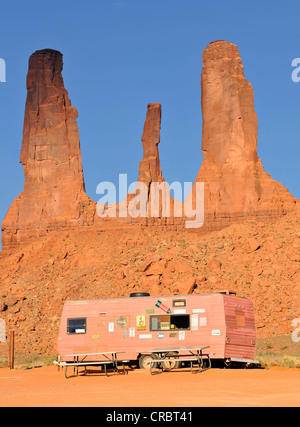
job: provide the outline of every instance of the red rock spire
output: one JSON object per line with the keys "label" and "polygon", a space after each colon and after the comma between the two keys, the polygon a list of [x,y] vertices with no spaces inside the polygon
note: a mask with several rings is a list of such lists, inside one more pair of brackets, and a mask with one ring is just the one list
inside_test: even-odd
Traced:
{"label": "red rock spire", "polygon": [[295,208],[297,200],[279,183],[275,181],[265,172],[257,155],[257,116],[254,109],[254,101],[253,88],[244,75],[243,66],[237,46],[225,41],[216,41],[207,46],[203,52],[203,66],[201,83],[203,124],[202,133],[202,147],[204,159],[196,180],[205,183],[205,212],[206,222],[211,221],[211,228],[217,228],[223,225],[228,220],[244,219],[257,216],[261,218],[281,215],[287,211]]}
{"label": "red rock spire", "polygon": [[148,185],[152,182],[163,182],[162,173],[160,167],[160,163],[158,147],[160,140],[161,116],[161,103],[154,103],[152,104],[148,104],[146,118],[142,137],[143,149],[143,158],[139,165],[139,174],[138,181],[146,183]]}
{"label": "red rock spire", "polygon": [[80,147],[79,136],[76,120],[78,114],[76,108],[72,106],[64,85],[62,74],[63,62],[61,53],[50,48],[33,53],[29,60],[29,68],[27,78],[27,94],[22,145],[20,160],[23,166],[25,182],[23,191],[13,203],[8,212],[2,225],[3,231],[2,239],[3,243],[3,249],[12,247],[19,242],[26,241],[34,236],[51,229],[62,226],[82,225],[91,221],[93,213],[87,213],[92,202],[85,193]]}

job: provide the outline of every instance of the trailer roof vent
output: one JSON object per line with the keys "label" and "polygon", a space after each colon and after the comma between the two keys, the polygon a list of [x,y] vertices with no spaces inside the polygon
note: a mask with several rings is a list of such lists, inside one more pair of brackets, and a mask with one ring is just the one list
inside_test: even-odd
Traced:
{"label": "trailer roof vent", "polygon": [[236,292],[234,291],[228,290],[230,289],[226,289],[224,290],[218,290],[213,292],[213,293],[217,293],[231,295],[236,295]]}
{"label": "trailer roof vent", "polygon": [[146,297],[150,296],[150,294],[145,292],[137,292],[135,293],[130,293],[130,297]]}

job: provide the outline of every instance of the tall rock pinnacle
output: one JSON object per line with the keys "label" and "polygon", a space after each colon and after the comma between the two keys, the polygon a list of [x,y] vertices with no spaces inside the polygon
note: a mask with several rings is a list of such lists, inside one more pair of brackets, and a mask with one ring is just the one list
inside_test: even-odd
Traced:
{"label": "tall rock pinnacle", "polygon": [[277,216],[295,208],[297,200],[279,183],[275,181],[265,172],[257,155],[257,116],[254,109],[254,98],[252,86],[244,76],[243,66],[237,46],[231,43],[223,41],[216,41],[207,46],[203,52],[203,66],[201,83],[203,124],[202,133],[202,147],[204,159],[196,180],[205,184],[205,210],[206,222],[210,220],[212,227],[230,218],[235,219],[259,216],[263,219],[264,216]]}
{"label": "tall rock pinnacle", "polygon": [[[138,194],[140,194],[141,205],[144,207],[142,216],[148,216],[148,224],[152,223],[150,217],[161,217],[163,210],[165,207],[166,200],[170,201],[168,186],[162,176],[162,172],[160,168],[160,162],[158,146],[160,142],[161,116],[161,103],[149,103],[147,106],[147,110],[142,137],[143,151],[143,157],[139,164],[138,184],[136,190],[132,193],[127,195],[125,204],[126,208],[129,202]],[[141,184],[145,186],[146,191],[140,192],[140,186]]]}
{"label": "tall rock pinnacle", "polygon": [[80,149],[79,135],[76,120],[78,114],[76,108],[72,106],[64,85],[62,74],[63,62],[61,53],[50,48],[33,53],[29,60],[29,68],[27,78],[27,95],[21,153],[20,160],[23,166],[25,182],[23,191],[13,203],[8,212],[2,225],[2,235],[3,249],[13,247],[17,244],[44,233],[47,230],[55,229],[60,226],[88,225],[93,219],[93,213],[91,207],[93,203],[87,196],[85,192]]}
{"label": "tall rock pinnacle", "polygon": [[154,103],[152,104],[148,104],[146,118],[142,137],[143,149],[143,158],[139,165],[139,174],[138,181],[143,182],[148,185],[152,182],[162,182],[163,180],[160,168],[160,163],[158,147],[160,140],[161,116],[161,103]]}

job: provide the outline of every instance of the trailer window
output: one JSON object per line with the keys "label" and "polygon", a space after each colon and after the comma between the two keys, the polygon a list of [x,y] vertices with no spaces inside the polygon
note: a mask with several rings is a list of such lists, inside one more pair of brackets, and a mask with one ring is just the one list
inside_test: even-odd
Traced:
{"label": "trailer window", "polygon": [[71,319],[67,319],[67,334],[85,334],[86,332],[86,318],[69,318]]}
{"label": "trailer window", "polygon": [[173,307],[185,307],[186,305],[186,301],[185,299],[181,299],[179,300],[173,300]]}
{"label": "trailer window", "polygon": [[179,314],[181,315],[156,315],[150,316],[150,330],[153,331],[173,330],[182,329],[190,329],[190,316],[185,314],[183,315]]}

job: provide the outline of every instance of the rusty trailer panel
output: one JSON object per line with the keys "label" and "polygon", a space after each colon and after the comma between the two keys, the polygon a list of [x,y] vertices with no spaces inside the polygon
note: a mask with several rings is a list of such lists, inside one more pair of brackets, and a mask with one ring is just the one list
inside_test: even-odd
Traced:
{"label": "rusty trailer panel", "polygon": [[225,352],[224,357],[229,358],[248,359],[252,360],[255,358],[256,340],[256,333],[254,313],[254,307],[252,301],[239,298],[231,298],[225,297],[224,302],[226,325],[227,328],[225,344]]}

